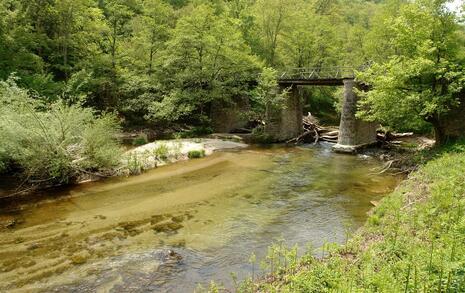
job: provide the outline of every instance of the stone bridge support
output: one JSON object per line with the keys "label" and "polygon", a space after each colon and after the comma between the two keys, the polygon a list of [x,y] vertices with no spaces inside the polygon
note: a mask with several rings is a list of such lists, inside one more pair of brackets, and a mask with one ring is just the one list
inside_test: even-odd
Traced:
{"label": "stone bridge support", "polygon": [[340,152],[353,153],[359,148],[376,142],[376,131],[378,123],[366,122],[356,118],[357,104],[358,99],[354,89],[357,85],[353,79],[344,79],[344,94],[340,125],[340,130],[338,142],[333,148],[335,151]]}
{"label": "stone bridge support", "polygon": [[268,114],[265,129],[265,133],[273,138],[273,140],[282,142],[296,137],[303,132],[303,125],[302,121],[303,111],[303,105],[297,84],[289,86],[280,86],[280,90],[289,90],[288,96],[285,102],[285,107],[281,110],[272,112]]}

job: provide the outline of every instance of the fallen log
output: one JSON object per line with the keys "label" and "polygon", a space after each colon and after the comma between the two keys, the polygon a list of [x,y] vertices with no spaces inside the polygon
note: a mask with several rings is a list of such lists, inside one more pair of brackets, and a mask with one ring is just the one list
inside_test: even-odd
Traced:
{"label": "fallen log", "polygon": [[406,133],[390,133],[389,137],[394,139],[397,138],[401,138],[413,136],[415,134],[412,132],[408,132]]}
{"label": "fallen log", "polygon": [[321,135],[321,138],[334,139],[338,139],[339,136],[338,135],[334,135],[325,134]]}
{"label": "fallen log", "polygon": [[319,134],[317,129],[316,128],[314,129],[315,137],[314,144],[317,144],[320,138]]}
{"label": "fallen log", "polygon": [[322,141],[330,142],[332,143],[336,143],[338,142],[338,138],[337,137],[333,137],[321,136],[320,139]]}
{"label": "fallen log", "polygon": [[308,115],[303,117],[302,119],[304,132],[298,136],[294,138],[287,141],[287,143],[293,143],[297,144],[301,142],[312,142],[316,144],[320,141],[337,142],[339,131],[332,128],[327,128],[320,125],[318,120],[308,112]]}
{"label": "fallen log", "polygon": [[[287,141],[287,143],[291,143],[298,144],[302,142],[311,143],[315,144],[322,141],[333,143],[337,143],[339,136],[339,130],[337,130],[333,127],[325,127],[320,125],[318,119],[310,113],[306,116],[302,117],[303,133],[298,136]],[[395,139],[398,139],[412,136],[415,134],[411,132],[401,133],[392,133],[388,131],[377,131],[377,140],[379,143],[386,144],[397,145],[402,143]]]}
{"label": "fallen log", "polygon": [[302,134],[297,137],[287,141],[286,143],[293,143],[297,144],[304,138],[312,134],[313,132],[313,130],[308,130],[306,131]]}
{"label": "fallen log", "polygon": [[326,132],[326,134],[324,135],[329,136],[333,136],[337,137],[339,136],[339,132],[337,129],[336,131],[332,131]]}

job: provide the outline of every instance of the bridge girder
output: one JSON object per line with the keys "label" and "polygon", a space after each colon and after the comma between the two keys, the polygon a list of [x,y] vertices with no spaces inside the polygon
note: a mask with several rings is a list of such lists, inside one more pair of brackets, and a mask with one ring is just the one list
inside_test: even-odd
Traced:
{"label": "bridge girder", "polygon": [[278,84],[281,86],[293,86],[291,85],[304,86],[306,85],[311,86],[343,86],[344,84],[344,80],[348,79],[352,79],[353,81],[353,78],[341,78],[337,79],[278,79]]}
{"label": "bridge girder", "polygon": [[336,86],[340,86],[344,85],[344,80],[348,79],[351,80],[355,80],[355,70],[351,67],[326,67],[322,68],[316,67],[314,68],[296,68],[287,70],[279,74],[278,79],[278,83],[281,85],[307,85]]}

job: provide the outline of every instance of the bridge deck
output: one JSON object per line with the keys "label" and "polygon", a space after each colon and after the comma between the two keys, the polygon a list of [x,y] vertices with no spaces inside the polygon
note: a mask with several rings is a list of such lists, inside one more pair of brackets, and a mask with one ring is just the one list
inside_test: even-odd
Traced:
{"label": "bridge deck", "polygon": [[325,86],[341,86],[345,83],[343,83],[344,79],[354,79],[352,78],[343,78],[339,79],[311,79],[313,80],[307,79],[278,79],[278,84],[285,86],[288,85],[304,85]]}
{"label": "bridge deck", "polygon": [[278,78],[278,83],[285,86],[288,85],[309,85],[332,86],[338,86],[343,85],[343,81],[346,79],[355,79],[355,70],[350,67],[327,67],[325,68],[299,68],[288,70],[280,74]]}

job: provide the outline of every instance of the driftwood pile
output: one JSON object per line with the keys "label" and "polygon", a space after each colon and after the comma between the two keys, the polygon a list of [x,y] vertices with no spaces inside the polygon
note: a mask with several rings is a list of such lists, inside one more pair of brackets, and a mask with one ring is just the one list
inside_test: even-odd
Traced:
{"label": "driftwood pile", "polygon": [[[320,125],[318,119],[314,117],[310,112],[308,115],[303,117],[303,124],[304,132],[297,137],[287,141],[288,144],[292,143],[296,144],[303,143],[313,143],[315,144],[322,141],[333,143],[338,143],[339,130],[334,127],[324,127]],[[381,131],[377,131],[377,141],[383,145],[398,145],[402,143],[401,139],[413,136],[413,133],[394,133]]]}
{"label": "driftwood pile", "polygon": [[388,132],[382,131],[378,131],[377,134],[377,138],[378,142],[385,144],[398,145],[402,143],[401,139],[414,136],[414,132],[400,133],[394,133],[387,131]]}
{"label": "driftwood pile", "polygon": [[324,141],[333,143],[337,143],[339,131],[333,128],[328,127],[324,127],[320,125],[318,120],[308,112],[308,115],[303,117],[303,122],[304,132],[297,137],[286,142],[289,143],[293,143],[298,144],[304,142],[312,142],[315,144],[321,141]]}

